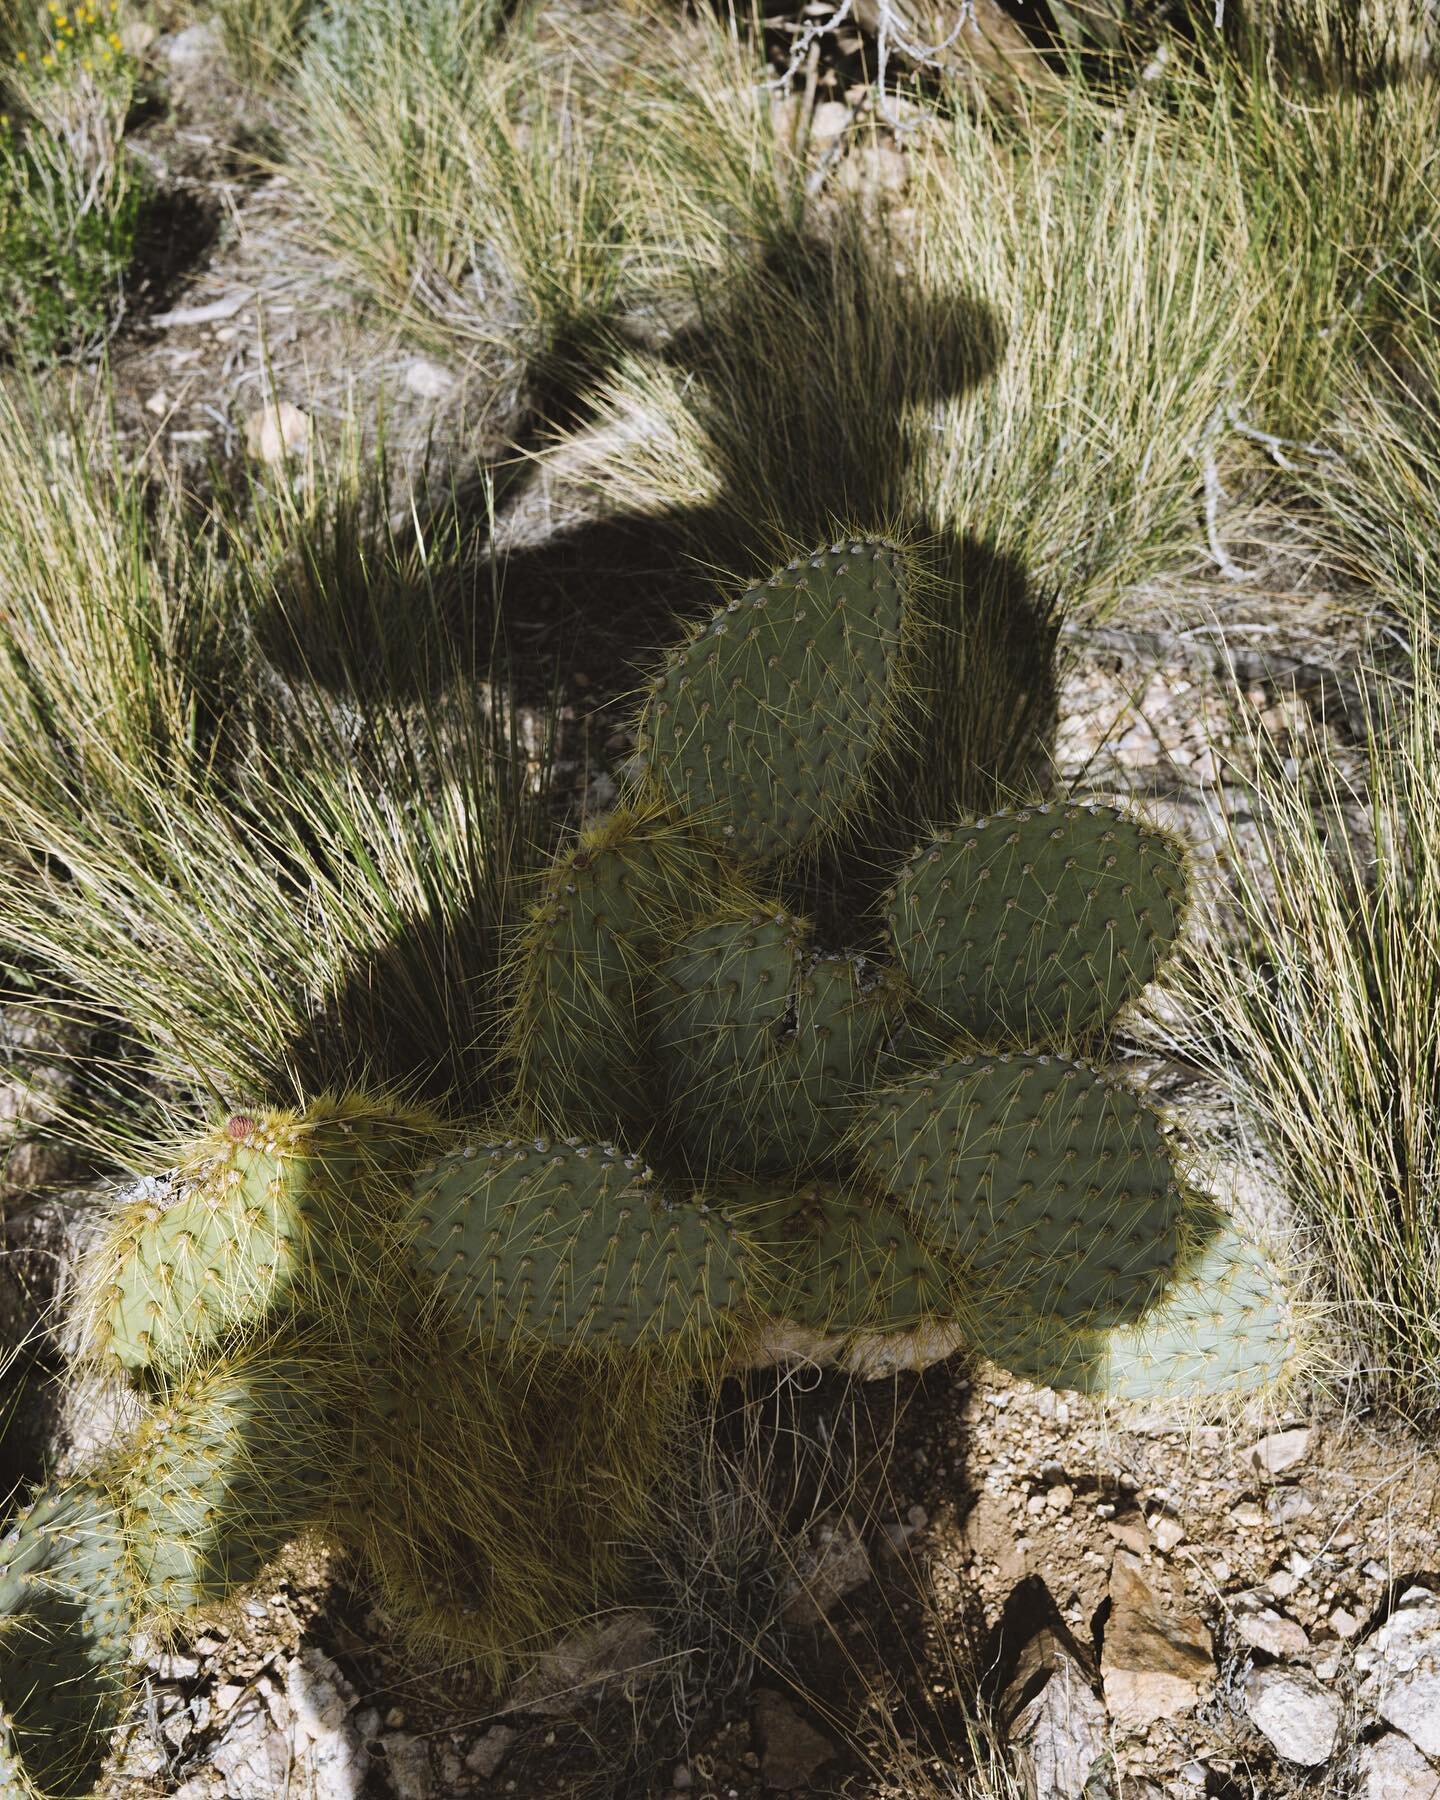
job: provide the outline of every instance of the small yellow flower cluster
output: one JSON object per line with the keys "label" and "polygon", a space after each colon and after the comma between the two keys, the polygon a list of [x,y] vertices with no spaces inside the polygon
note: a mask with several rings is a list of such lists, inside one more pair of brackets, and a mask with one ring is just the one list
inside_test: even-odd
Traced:
{"label": "small yellow flower cluster", "polygon": [[[57,71],[77,64],[88,72],[114,67],[123,59],[123,43],[116,26],[121,0],[99,0],[98,4],[79,3],[67,8],[60,5],[57,0],[47,0],[49,47],[38,58],[39,68]],[[31,59],[25,50],[16,51],[15,62],[22,67],[29,65]]]}

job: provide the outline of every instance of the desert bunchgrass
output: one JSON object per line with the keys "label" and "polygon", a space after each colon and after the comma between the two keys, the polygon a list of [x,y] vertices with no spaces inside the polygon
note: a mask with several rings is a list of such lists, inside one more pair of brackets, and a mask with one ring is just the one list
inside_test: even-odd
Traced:
{"label": "desert bunchgrass", "polygon": [[1199,1058],[1231,1086],[1241,1115],[1268,1152],[1294,1213],[1334,1294],[1368,1384],[1417,1416],[1440,1413],[1440,1281],[1433,1249],[1440,1213],[1440,771],[1440,609],[1433,569],[1435,535],[1440,526],[1440,441],[1434,404],[1440,367],[1434,344],[1435,279],[1420,258],[1393,277],[1394,325],[1346,362],[1327,456],[1298,473],[1310,511],[1309,523],[1338,585],[1368,622],[1371,652],[1361,670],[1362,744],[1348,751],[1326,732],[1306,732],[1290,757],[1254,747],[1257,770],[1245,800],[1253,804],[1254,828],[1230,846],[1235,871],[1233,948],[1195,959],[1191,974]]}
{"label": "desert bunchgrass", "polygon": [[1233,887],[1227,939],[1192,957],[1183,983],[1191,1003],[1186,1053],[1227,1085],[1243,1127],[1268,1154],[1308,1261],[1336,1304],[1333,1316],[1366,1387],[1419,1418],[1440,1414],[1440,1278],[1433,1247],[1440,1224],[1440,708],[1440,647],[1423,590],[1409,616],[1410,653],[1403,678],[1392,667],[1371,669],[1365,749],[1347,757],[1317,731],[1303,735],[1291,756],[1251,743],[1254,771],[1242,792],[1252,822],[1229,842]]}
{"label": "desert bunchgrass", "polygon": [[313,0],[220,0],[211,13],[218,24],[230,65],[236,76],[252,87],[276,82],[292,70],[307,17],[313,10]]}
{"label": "desert bunchgrass", "polygon": [[440,599],[457,552],[439,523],[417,549],[386,538],[343,555],[354,608],[405,603],[412,633],[430,646],[425,684],[387,679],[364,633],[317,671],[306,662],[304,621],[287,633],[280,624],[299,562],[338,556],[348,531],[375,517],[338,473],[303,503],[256,497],[256,517],[271,521],[246,545],[187,519],[179,495],[146,493],[85,441],[50,432],[48,443],[11,409],[0,416],[0,485],[29,499],[1,528],[0,781],[5,887],[0,930],[6,953],[40,973],[66,1013],[110,1032],[121,1047],[105,1072],[112,1100],[79,1129],[113,1155],[157,1129],[139,1118],[157,1099],[178,1130],[212,1107],[251,1100],[286,1103],[362,1081],[476,1108],[488,1092],[495,973],[522,871],[544,837],[544,740],[524,746],[519,715],[490,673],[491,640],[462,647]]}
{"label": "desert bunchgrass", "polygon": [[421,340],[467,355],[502,343],[543,362],[609,314],[630,270],[624,209],[615,187],[615,156],[596,120],[571,101],[563,53],[547,58],[530,43],[522,17],[497,44],[504,12],[490,0],[412,0],[399,8],[367,0],[336,14],[310,35],[298,70],[290,161],[310,198],[310,228],[370,298],[399,316]]}

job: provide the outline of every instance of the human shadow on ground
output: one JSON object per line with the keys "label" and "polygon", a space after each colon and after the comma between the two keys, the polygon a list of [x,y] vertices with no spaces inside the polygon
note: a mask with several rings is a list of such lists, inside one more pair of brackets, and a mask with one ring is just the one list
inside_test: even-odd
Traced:
{"label": "human shadow on ground", "polygon": [[[307,643],[280,601],[269,639],[272,656],[289,644],[296,673],[356,701],[382,693],[390,704],[417,702],[441,665],[457,679],[507,679],[518,703],[542,710],[580,674],[585,704],[623,718],[642,677],[684,622],[707,614],[721,590],[717,577],[756,579],[790,556],[849,531],[901,536],[917,558],[932,626],[919,636],[906,700],[911,731],[886,766],[882,799],[854,821],[848,838],[796,874],[787,892],[838,949],[924,824],[1045,783],[1054,719],[1055,614],[1003,547],[927,517],[913,505],[915,463],[950,402],[987,378],[1005,352],[993,312],[966,292],[916,292],[882,235],[872,241],[857,218],[823,239],[797,231],[778,234],[732,284],[696,295],[690,321],[651,356],[679,385],[706,444],[710,491],[704,501],[609,514],[507,550],[475,493],[450,497],[456,554],[437,588],[436,563],[384,581],[342,581],[295,616],[312,619],[319,641]],[[414,994],[415,968],[445,971],[433,1016],[444,1018],[468,979],[493,967],[493,946],[475,972],[475,921],[446,919],[436,955],[436,921],[418,919],[410,936],[427,943],[423,958],[399,941],[358,964],[315,1018],[316,1045],[294,1047],[303,1067],[320,1041],[355,1040],[343,1023],[358,1012],[374,1022],[370,1078],[428,1091],[455,1079],[446,1058],[420,1070],[408,1034],[386,1035],[387,993],[397,990],[396,1018],[424,1016]],[[592,334],[560,347],[532,379],[528,409],[513,433],[518,455],[504,469],[507,515],[535,500],[542,472],[532,455],[562,424],[571,437],[602,414],[607,376],[628,352],[618,337]]]}

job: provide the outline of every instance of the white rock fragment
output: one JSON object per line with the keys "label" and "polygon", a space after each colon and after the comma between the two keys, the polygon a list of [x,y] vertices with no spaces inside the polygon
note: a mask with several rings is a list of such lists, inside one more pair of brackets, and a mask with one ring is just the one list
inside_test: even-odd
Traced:
{"label": "white rock fragment", "polygon": [[269,465],[283,464],[289,456],[303,454],[310,442],[311,424],[310,416],[288,401],[273,401],[249,415],[246,421],[246,449],[250,456]]}
{"label": "white rock fragment", "polygon": [[384,1748],[387,1772],[397,1800],[430,1800],[433,1789],[433,1775],[428,1740],[405,1733],[388,1733],[381,1740]]}
{"label": "white rock fragment", "polygon": [[1298,1427],[1267,1435],[1249,1448],[1245,1457],[1257,1471],[1272,1477],[1296,1465],[1307,1456],[1310,1448],[1312,1433],[1310,1427]]}
{"label": "white rock fragment", "polygon": [[218,21],[208,19],[177,32],[163,41],[161,47],[173,75],[185,77],[202,71],[223,57],[223,42]]}
{"label": "white rock fragment", "polygon": [[1148,1518],[1147,1525],[1151,1540],[1162,1552],[1168,1554],[1174,1551],[1186,1536],[1185,1528],[1178,1520],[1164,1512],[1156,1512]]}
{"label": "white rock fragment", "polygon": [[423,358],[416,358],[407,365],[404,378],[406,388],[418,397],[433,401],[441,400],[453,391],[458,381],[453,373],[438,364]]}
{"label": "white rock fragment", "polygon": [[1301,1625],[1266,1604],[1262,1596],[1252,1592],[1236,1596],[1232,1604],[1232,1613],[1236,1635],[1246,1644],[1276,1658],[1300,1658],[1310,1653],[1311,1645],[1307,1634]]}
{"label": "white rock fragment", "polygon": [[471,1745],[464,1758],[464,1765],[467,1770],[488,1779],[495,1775],[518,1735],[513,1727],[496,1723]]}
{"label": "white rock fragment", "polygon": [[1281,1756],[1303,1766],[1314,1767],[1327,1761],[1334,1751],[1339,1733],[1342,1715],[1341,1703],[1308,1671],[1276,1667],[1252,1670],[1245,1683],[1246,1709],[1252,1721]]}
{"label": "white rock fragment", "polygon": [[1440,1773],[1407,1737],[1397,1732],[1388,1732],[1376,1741],[1361,1748],[1359,1756],[1357,1800],[1440,1800]]}
{"label": "white rock fragment", "polygon": [[848,129],[853,117],[850,107],[842,101],[827,101],[815,106],[811,117],[810,136],[812,141],[818,143],[830,142],[839,137]]}

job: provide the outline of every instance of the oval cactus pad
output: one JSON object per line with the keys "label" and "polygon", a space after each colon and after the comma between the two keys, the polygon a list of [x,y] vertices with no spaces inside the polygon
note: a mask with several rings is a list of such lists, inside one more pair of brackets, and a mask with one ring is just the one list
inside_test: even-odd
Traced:
{"label": "oval cactus pad", "polygon": [[724,604],[705,626],[671,652],[653,683],[636,735],[652,783],[744,860],[763,862],[793,854],[814,836],[832,830],[863,793],[868,764],[890,726],[905,604],[905,583],[900,552],[885,542],[850,540],[797,560]]}
{"label": "oval cactus pad", "polygon": [[408,1230],[415,1256],[431,1275],[452,1318],[484,1338],[543,1338],[553,1344],[654,1343],[712,1329],[739,1304],[742,1292],[739,1250],[732,1229],[720,1215],[682,1201],[667,1202],[640,1161],[611,1147],[538,1140],[471,1144],[449,1154],[416,1182]]}
{"label": "oval cactus pad", "polygon": [[1048,804],[959,823],[916,851],[900,871],[886,903],[889,931],[899,965],[947,1027],[982,1040],[1036,1045],[1065,1040],[1100,1028],[1151,981],[1178,934],[1186,897],[1183,853],[1173,838],[1113,807],[1092,802]]}
{"label": "oval cactus pad", "polygon": [[856,1142],[862,1165],[900,1201],[924,1242],[958,1259],[980,1305],[993,1294],[1081,1326],[1107,1326],[1138,1318],[1176,1268],[1181,1254],[1183,1203],[1157,1116],[1135,1093],[1108,1081],[1087,1065],[1060,1057],[1018,1055],[957,1059],[877,1094],[857,1125]]}

